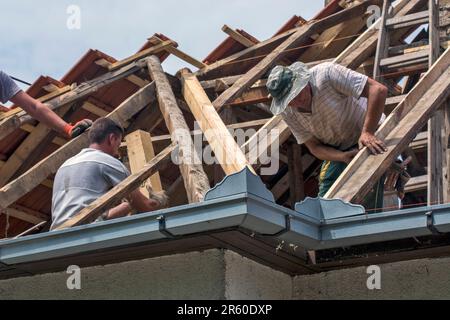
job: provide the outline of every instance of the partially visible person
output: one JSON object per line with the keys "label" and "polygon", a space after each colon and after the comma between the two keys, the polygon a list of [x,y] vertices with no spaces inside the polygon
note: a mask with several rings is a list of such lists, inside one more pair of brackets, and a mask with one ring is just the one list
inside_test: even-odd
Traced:
{"label": "partially visible person", "polygon": [[36,99],[35,99],[19,88],[12,78],[2,71],[0,69],[0,102],[5,103],[9,101],[19,106],[32,117],[58,132],[63,133],[66,137],[71,139],[76,137],[88,129],[92,124],[92,120],[86,119],[80,121],[74,125],[68,123],[61,118],[45,104]]}
{"label": "partially visible person", "polygon": [[[82,210],[114,187],[129,176],[129,171],[118,159],[120,146],[124,132],[122,128],[112,120],[107,118],[100,118],[93,123],[88,135],[90,144],[89,148],[83,149],[80,153],[69,159],[60,167],[55,176],[52,200],[52,221],[51,230],[57,228],[75,216]],[[150,192],[150,198],[145,197],[137,188],[119,205],[103,213],[97,221],[109,220],[130,215],[133,211],[142,212],[154,211],[167,205],[167,197],[164,192]]]}

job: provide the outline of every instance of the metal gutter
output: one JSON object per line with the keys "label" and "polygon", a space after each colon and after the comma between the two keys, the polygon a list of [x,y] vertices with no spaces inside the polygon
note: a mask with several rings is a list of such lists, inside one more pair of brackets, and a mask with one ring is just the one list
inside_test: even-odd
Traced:
{"label": "metal gutter", "polygon": [[312,250],[341,247],[413,237],[429,235],[438,232],[450,232],[450,204],[366,215],[363,207],[346,203],[340,200],[308,199],[297,205],[294,211],[276,204],[272,195],[259,178],[246,169],[241,172],[227,177],[219,184],[208,192],[204,202],[98,223],[16,239],[0,241],[0,269],[5,269],[20,264],[59,258],[100,250],[106,250],[124,246],[178,238],[199,233],[218,231],[229,228],[241,228],[249,230],[256,234],[274,238]]}

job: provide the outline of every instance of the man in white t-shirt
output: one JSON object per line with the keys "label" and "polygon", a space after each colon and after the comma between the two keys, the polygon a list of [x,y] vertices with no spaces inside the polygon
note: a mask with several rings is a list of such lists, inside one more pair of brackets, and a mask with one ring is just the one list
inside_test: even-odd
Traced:
{"label": "man in white t-shirt", "polygon": [[[75,216],[83,209],[128,177],[130,173],[126,167],[117,159],[124,130],[112,120],[105,118],[100,118],[94,122],[89,132],[90,146],[65,162],[58,170],[54,182],[52,201],[52,230],[60,226]],[[129,215],[133,209],[139,212],[149,212],[160,208],[166,205],[167,199],[164,193],[150,192],[150,199],[146,197],[137,189],[128,195],[128,200],[104,213],[97,221],[113,219]]]}
{"label": "man in white t-shirt", "polygon": [[[374,154],[381,154],[387,151],[385,144],[374,135],[378,127],[385,118],[383,112],[388,91],[385,86],[366,76],[334,63],[322,63],[310,69],[304,64],[299,61],[288,67],[277,66],[273,69],[268,79],[267,88],[273,99],[271,110],[274,115],[281,115],[289,127],[299,144],[305,144],[312,154],[319,159],[324,160],[319,181],[320,192],[319,196],[323,197],[358,152],[358,146],[366,146]],[[375,193],[368,198],[375,198],[376,203],[366,204],[370,207],[382,205],[383,191],[383,185],[381,181],[375,188]]]}

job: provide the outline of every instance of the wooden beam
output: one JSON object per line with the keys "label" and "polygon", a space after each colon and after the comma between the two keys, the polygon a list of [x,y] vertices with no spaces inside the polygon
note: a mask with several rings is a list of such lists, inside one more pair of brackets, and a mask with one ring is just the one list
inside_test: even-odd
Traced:
{"label": "wooden beam", "polygon": [[[165,47],[165,51],[169,52],[170,53],[184,61],[200,69],[206,66],[208,66],[207,65],[182,51],[173,45],[172,45]],[[156,41],[160,43],[160,44],[163,43],[163,40],[156,36],[154,36],[150,38]]]}
{"label": "wooden beam", "polygon": [[361,203],[374,184],[385,172],[395,159],[412,140],[417,133],[425,124],[431,116],[447,97],[450,92],[450,49],[448,49],[400,104],[377,131],[376,136],[386,142],[389,151],[381,155],[371,156],[366,147],[359,153],[346,169],[340,177],[330,189],[325,198],[338,198],[356,203]]}
{"label": "wooden beam", "polygon": [[116,70],[137,60],[139,60],[151,55],[158,53],[162,51],[166,51],[167,47],[168,47],[175,44],[173,41],[169,40],[161,42],[161,43],[149,48],[139,52],[127,58],[120,61],[114,63],[109,66],[109,70],[112,71]]}
{"label": "wooden beam", "polygon": [[322,32],[312,45],[301,55],[298,61],[307,62],[325,59],[332,57],[336,57],[346,46],[358,37],[358,32],[367,24],[367,13],[360,16],[343,22]]}
{"label": "wooden beam", "polygon": [[148,60],[148,68],[150,76],[155,82],[157,95],[159,106],[167,127],[171,134],[172,142],[178,146],[178,159],[180,171],[183,178],[185,187],[188,197],[190,203],[203,201],[205,193],[210,189],[208,177],[203,169],[201,157],[198,154],[190,135],[189,128],[178,105],[170,84],[164,73],[159,60],[156,56],[151,56]]}
{"label": "wooden beam", "polygon": [[[276,201],[277,201],[289,190],[290,184],[290,172],[288,171],[274,186],[271,190],[273,194]],[[312,156],[308,154],[307,154],[302,157],[302,166],[303,170],[302,174],[315,162],[315,158]]]}
{"label": "wooden beam", "polygon": [[[390,35],[386,27],[386,24],[389,17],[391,5],[391,1],[384,1],[381,18],[380,27],[374,64],[373,78],[381,82],[385,82],[381,77],[383,63],[389,62],[389,58],[387,58],[391,39]],[[393,59],[398,59],[398,57],[394,57]]]}
{"label": "wooden beam", "polygon": [[[125,78],[127,79],[127,80],[140,88],[141,88],[148,84],[150,82],[148,81],[143,79],[138,76],[133,74]],[[95,63],[96,64],[104,68],[109,69],[110,67],[113,63],[108,61],[107,60],[102,58],[103,59],[96,60]]]}
{"label": "wooden beam", "polygon": [[194,75],[185,70],[181,71],[182,83],[182,89],[183,95],[193,114],[210,145],[213,152],[216,158],[221,165],[225,173],[229,175],[240,171],[247,167],[253,172],[255,171],[249,164],[244,154],[236,143],[203,89],[200,83]]}
{"label": "wooden beam", "polygon": [[[142,68],[145,64],[145,60],[140,60],[124,66],[121,68],[111,72],[109,72],[86,83],[81,84],[72,90],[66,93],[47,101],[46,102],[52,110],[56,110],[61,107],[78,101],[96,92],[102,88],[116,81],[124,78],[134,73]],[[34,119],[23,111],[20,112],[1,121],[0,122],[0,141],[16,129],[33,120]]]}
{"label": "wooden beam", "polygon": [[92,103],[88,102],[84,102],[81,108],[99,117],[104,117],[109,114],[108,113],[107,111],[97,106]]}
{"label": "wooden beam", "polygon": [[290,201],[292,205],[305,199],[305,190],[303,173],[302,158],[302,146],[295,143],[288,147],[288,156],[289,178],[289,183]]}
{"label": "wooden beam", "polygon": [[427,185],[428,179],[427,175],[423,175],[423,176],[414,177],[409,180],[405,187],[405,193],[410,193],[418,191],[427,190]]}
{"label": "wooden beam", "polygon": [[229,35],[232,38],[244,46],[248,48],[248,47],[252,47],[254,45],[258,43],[253,41],[252,41],[235,30],[231,28],[225,24],[222,28],[222,31]]}
{"label": "wooden beam", "polygon": [[291,49],[299,44],[303,41],[307,40],[311,34],[331,27],[341,22],[346,19],[350,19],[357,16],[364,14],[369,4],[377,3],[380,1],[373,1],[369,0],[350,8],[342,11],[331,16],[308,25],[304,25],[276,48],[241,78],[233,84],[233,86],[228,89],[219,96],[213,103],[216,110],[220,111],[223,106],[229,103],[239,96],[244,91],[250,87],[280,59],[282,58],[285,51]]}
{"label": "wooden beam", "polygon": [[120,183],[115,187],[82,210],[74,217],[57,228],[59,230],[68,228],[88,223],[96,219],[106,210],[114,206],[117,202],[126,197],[157,171],[162,169],[170,160],[171,153],[175,150],[176,146],[171,145],[146,164],[141,170],[131,175]]}
{"label": "wooden beam", "polygon": [[16,205],[9,208],[5,209],[6,213],[7,214],[12,217],[22,220],[31,224],[36,225],[49,220],[49,217],[42,213],[17,205]]}
{"label": "wooden beam", "polygon": [[[50,175],[55,173],[65,160],[77,154],[80,150],[88,145],[88,140],[87,131],[78,137],[72,140],[35,165],[19,177],[7,185],[0,189],[0,208],[6,208],[22,197],[32,190]],[[153,82],[138,91],[127,99],[118,107],[106,117],[115,121],[125,128],[128,126],[128,121],[136,114],[148,105],[155,101],[155,87]]]}
{"label": "wooden beam", "polygon": [[444,139],[445,144],[443,145],[447,147],[445,158],[446,160],[447,161],[443,162],[444,168],[443,170],[444,174],[444,203],[450,203],[450,99],[448,99],[446,104],[445,115],[445,122],[444,135],[447,139]]}
{"label": "wooden beam", "polygon": [[[131,173],[133,174],[137,172],[143,168],[145,164],[155,157],[155,154],[151,140],[151,137],[149,133],[141,130],[137,130],[129,134],[125,137],[127,148],[128,157],[130,165]],[[162,186],[160,177],[159,172],[155,172],[149,179],[151,185],[153,190],[157,192],[162,191]],[[149,192],[145,186],[141,186],[140,191],[147,197],[149,197]]]}
{"label": "wooden beam", "polygon": [[[428,121],[428,205],[443,203],[444,197],[444,186],[443,159],[446,155],[447,148],[443,146],[442,128],[445,126],[444,119],[445,115],[443,109],[437,111],[433,117]],[[430,44],[428,52],[429,58],[429,67],[432,68],[432,66],[438,59],[440,52],[439,19],[439,0],[428,0],[429,6],[428,15]]]}

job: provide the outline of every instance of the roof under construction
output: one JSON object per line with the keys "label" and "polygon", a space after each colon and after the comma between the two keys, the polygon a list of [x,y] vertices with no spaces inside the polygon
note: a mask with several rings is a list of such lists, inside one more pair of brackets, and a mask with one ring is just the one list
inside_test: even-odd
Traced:
{"label": "roof under construction", "polygon": [[[450,172],[450,114],[450,0],[441,0],[435,8],[429,0],[396,0],[390,10],[379,0],[333,0],[310,21],[294,14],[270,39],[260,41],[245,31],[225,25],[226,39],[202,61],[182,51],[174,40],[160,33],[152,35],[135,54],[120,61],[98,50],[90,50],[59,80],[46,76],[39,77],[27,90],[29,95],[49,104],[54,111],[68,122],[74,123],[82,119],[111,118],[125,128],[126,134],[121,150],[121,159],[133,174],[65,224],[66,230],[50,232],[53,177],[62,163],[88,146],[87,133],[69,141],[30,117],[16,105],[11,109],[0,107],[0,240],[0,278],[57,270],[73,258],[88,265],[209,248],[228,248],[290,274],[303,274],[369,262],[408,259],[413,257],[450,254]],[[268,73],[276,64],[289,65],[299,60],[311,66],[331,61],[367,75],[387,85],[390,91],[385,110],[388,117],[376,134],[387,143],[388,152],[373,157],[363,148],[323,199],[317,199],[320,162],[304,147],[297,144],[288,127],[280,116],[273,117],[269,110],[270,98],[265,86]],[[88,224],[144,183],[149,178],[155,191],[165,190],[171,199],[169,209],[100,223]],[[405,189],[406,195],[400,207],[387,192],[384,209],[366,210],[360,203],[398,156],[413,158],[408,170],[412,176]],[[216,162],[175,164],[171,159],[173,152],[183,161],[197,137],[215,155]],[[178,57],[190,68],[173,75],[163,72],[164,61],[171,55]],[[382,17],[368,25],[372,4],[382,8]],[[234,129],[253,133],[243,142],[233,136]],[[271,154],[271,163],[278,169],[268,174],[267,154],[276,149],[279,155]]]}

